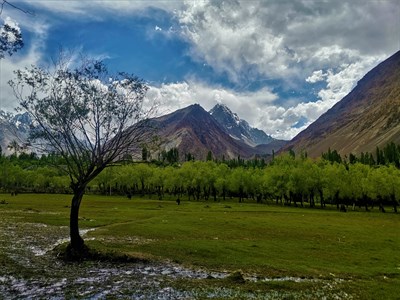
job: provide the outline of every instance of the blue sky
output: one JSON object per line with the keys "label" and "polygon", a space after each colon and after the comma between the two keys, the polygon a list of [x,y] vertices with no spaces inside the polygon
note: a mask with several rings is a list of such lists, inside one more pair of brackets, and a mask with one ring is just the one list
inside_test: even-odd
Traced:
{"label": "blue sky", "polygon": [[400,49],[400,2],[396,0],[366,1],[356,0],[316,1],[309,0],[263,1],[242,0],[222,1],[162,1],[106,1],[9,0],[14,4],[34,12],[31,16],[6,5],[1,15],[2,22],[16,22],[21,29],[25,43],[24,50],[0,61],[1,84],[0,109],[11,110],[17,105],[6,82],[13,77],[12,71],[32,64],[45,65],[59,52],[60,47],[104,60],[112,71],[124,71],[135,74],[147,81],[150,87],[146,101],[149,106],[156,102],[159,106],[158,114],[167,113],[194,103],[199,103],[208,110],[217,103],[225,103],[242,118],[276,138],[290,139],[351,91],[364,74],[383,60]]}

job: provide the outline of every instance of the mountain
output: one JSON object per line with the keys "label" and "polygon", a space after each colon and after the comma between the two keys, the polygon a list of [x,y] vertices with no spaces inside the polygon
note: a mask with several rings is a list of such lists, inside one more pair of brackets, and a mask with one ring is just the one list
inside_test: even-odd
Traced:
{"label": "mountain", "polygon": [[0,144],[2,151],[2,153],[7,155],[12,153],[13,151],[9,149],[9,145],[15,140],[21,147],[25,147],[28,139],[30,127],[32,125],[32,121],[27,113],[14,115],[5,112],[0,110]]}
{"label": "mountain", "polygon": [[381,148],[390,142],[400,143],[400,50],[368,72],[358,83],[356,87],[346,96],[307,128],[301,132],[286,145],[283,150],[292,149],[296,152],[306,150],[309,156],[316,157],[329,149],[336,150],[342,155],[351,153],[356,154],[363,152],[375,152],[377,145]]}
{"label": "mountain", "polygon": [[253,147],[263,144],[268,144],[274,141],[274,139],[263,131],[256,128],[251,127],[248,122],[239,118],[237,114],[232,112],[226,105],[222,104],[217,104],[209,112],[217,121],[229,135],[235,139],[240,140],[249,145]]}
{"label": "mountain", "polygon": [[[264,144],[253,147],[229,135],[215,119],[199,105],[195,104],[164,116],[148,120],[145,126],[148,132],[143,133],[143,136],[151,136],[156,135],[161,138],[156,143],[155,147],[150,147],[150,152],[153,153],[153,158],[158,158],[157,155],[162,149],[167,151],[173,148],[177,148],[180,154],[181,161],[185,158],[184,155],[189,153],[197,159],[205,159],[210,150],[215,158],[236,158],[240,155],[243,158],[251,158],[257,155],[266,155],[278,150],[283,145],[277,140],[273,140],[268,144]],[[3,153],[8,155],[14,152],[8,147],[14,139],[21,147],[27,146],[29,132],[32,122],[27,113],[23,114],[11,115],[0,110],[0,144]],[[134,153],[139,154],[140,149],[131,149]]]}
{"label": "mountain", "polygon": [[261,155],[267,153],[265,148],[258,149],[250,146],[239,140],[232,138],[211,115],[197,103],[164,116],[156,118],[150,120],[148,124],[151,128],[156,128],[156,133],[161,139],[159,148],[167,151],[173,148],[177,148],[180,154],[180,158],[184,160],[184,155],[189,153],[195,156],[196,159],[205,159],[207,155],[208,151],[212,151],[213,157],[222,158],[237,158],[239,154],[243,158],[250,158],[257,154]]}

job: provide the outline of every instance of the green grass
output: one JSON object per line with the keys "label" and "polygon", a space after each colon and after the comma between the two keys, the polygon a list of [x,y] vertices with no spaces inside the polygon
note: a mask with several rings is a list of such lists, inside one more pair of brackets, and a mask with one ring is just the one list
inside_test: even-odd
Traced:
{"label": "green grass", "polygon": [[[88,243],[99,249],[160,260],[166,259],[186,265],[218,270],[236,271],[241,270],[245,273],[254,273],[261,276],[297,276],[311,278],[338,278],[345,279],[341,288],[361,298],[378,298],[397,299],[400,291],[400,214],[374,212],[353,212],[341,213],[334,210],[328,210],[273,206],[251,203],[221,202],[192,202],[184,201],[178,206],[174,201],[159,201],[136,198],[131,200],[121,197],[111,197],[88,195],[83,198],[80,214],[80,224],[82,228],[97,227],[87,235],[96,239]],[[9,203],[0,205],[0,214],[14,215],[16,222],[35,222],[60,226],[69,224],[69,204],[71,195],[21,195],[14,197],[0,194],[0,200],[4,199]]]}

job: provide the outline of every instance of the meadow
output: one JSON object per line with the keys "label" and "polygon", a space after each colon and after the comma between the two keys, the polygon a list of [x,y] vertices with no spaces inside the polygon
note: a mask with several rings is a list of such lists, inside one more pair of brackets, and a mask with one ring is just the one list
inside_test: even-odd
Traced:
{"label": "meadow", "polygon": [[[363,299],[398,299],[400,290],[400,261],[399,257],[400,241],[400,215],[392,213],[356,211],[340,212],[333,208],[317,209],[260,204],[250,201],[239,203],[236,199],[221,201],[192,201],[182,200],[179,206],[174,200],[158,200],[136,197],[130,199],[118,196],[85,195],[83,200],[80,213],[80,225],[82,229],[91,229],[84,237],[90,247],[101,252],[137,258],[144,262],[181,266],[190,270],[202,270],[209,274],[223,274],[204,278],[184,277],[174,278],[165,283],[168,287],[179,291],[203,289],[208,291],[228,288],[237,291],[231,298],[247,298],[252,295],[257,299],[291,298],[308,299],[316,298]],[[48,249],[48,264],[58,260],[50,249],[58,239],[68,237],[70,195],[50,194],[20,194],[16,196],[1,194],[0,199],[1,233],[0,263],[3,267],[0,276],[0,287],[11,276],[28,280],[36,271],[29,268],[43,268],[14,255],[19,247],[30,247],[28,243],[14,243],[14,251],[7,248],[19,239],[28,238],[32,241],[44,240],[37,248]],[[204,294],[189,294],[194,298],[211,297]],[[223,296],[214,293],[215,298],[228,298],[231,294]],[[3,286],[0,293],[11,293]],[[26,228],[43,228],[43,230],[27,230]],[[124,295],[129,295],[129,289],[124,289]],[[169,275],[163,270],[159,276]],[[51,240],[44,238],[48,234]],[[66,274],[59,274],[60,279]]]}

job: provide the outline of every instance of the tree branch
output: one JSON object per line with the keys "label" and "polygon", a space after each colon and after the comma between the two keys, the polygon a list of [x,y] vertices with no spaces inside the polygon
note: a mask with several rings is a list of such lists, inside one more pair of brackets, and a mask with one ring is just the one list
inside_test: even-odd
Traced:
{"label": "tree branch", "polygon": [[35,14],[34,12],[27,10],[21,8],[13,4],[6,0],[3,0],[3,3],[1,4],[0,15],[2,14],[4,7],[5,3],[6,4],[12,7],[13,8],[18,10],[26,14],[28,14],[34,16]]}

